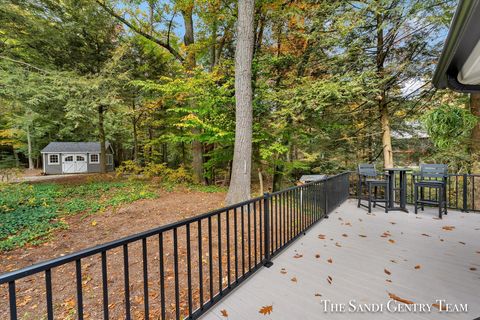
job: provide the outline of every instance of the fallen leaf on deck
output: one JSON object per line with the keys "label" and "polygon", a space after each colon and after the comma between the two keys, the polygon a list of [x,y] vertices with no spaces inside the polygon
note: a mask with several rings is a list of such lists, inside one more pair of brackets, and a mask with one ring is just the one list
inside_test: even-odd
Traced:
{"label": "fallen leaf on deck", "polygon": [[324,240],[326,236],[322,234],[318,235],[318,238]]}
{"label": "fallen leaf on deck", "polygon": [[392,283],[392,280],[388,279],[386,279],[386,282]]}
{"label": "fallen leaf on deck", "polygon": [[395,244],[395,240],[391,239],[388,240],[388,241],[393,244],[394,242]]}
{"label": "fallen leaf on deck", "polygon": [[393,260],[389,260],[393,263],[397,263],[397,261],[392,259]]}
{"label": "fallen leaf on deck", "polygon": [[418,269],[422,268],[421,267],[420,265],[417,265],[413,268]]}
{"label": "fallen leaf on deck", "polygon": [[395,225],[397,223],[395,222],[390,222],[390,224]]}
{"label": "fallen leaf on deck", "polygon": [[287,272],[285,268],[282,268],[280,271],[281,274],[287,274]]}
{"label": "fallen leaf on deck", "polygon": [[406,299],[402,298],[399,297],[394,294],[390,293],[387,292],[390,298],[391,299],[407,304],[413,304],[415,303],[411,301]]}
{"label": "fallen leaf on deck", "polygon": [[296,283],[297,282],[297,278],[296,277],[292,277],[291,280],[291,281]]}
{"label": "fallen leaf on deck", "polygon": [[442,229],[447,231],[451,231],[456,228],[453,226],[445,226],[443,227],[442,228]]}
{"label": "fallen leaf on deck", "polygon": [[346,234],[342,234],[343,237],[348,237],[348,235]]}
{"label": "fallen leaf on deck", "polygon": [[458,242],[461,244],[466,245],[466,243],[461,241]]}
{"label": "fallen leaf on deck", "polygon": [[333,259],[331,258],[330,257],[327,261],[327,262],[332,263],[333,263]]}
{"label": "fallen leaf on deck", "polygon": [[358,235],[361,237],[366,238],[368,236],[361,234]]}
{"label": "fallen leaf on deck", "polygon": [[477,254],[480,254],[480,251],[476,251]]}
{"label": "fallen leaf on deck", "polygon": [[268,315],[272,313],[273,309],[273,305],[269,305],[271,306],[263,306],[259,311],[260,314],[267,315],[268,313]]}
{"label": "fallen leaf on deck", "polygon": [[[440,310],[440,305],[436,303],[435,303],[431,305],[433,306],[431,307],[434,307]],[[446,309],[448,308],[444,305],[443,304],[441,310],[444,311],[448,310]]]}
{"label": "fallen leaf on deck", "polygon": [[297,258],[302,258],[303,256],[303,255],[296,253],[294,257],[294,258],[299,259]]}
{"label": "fallen leaf on deck", "polygon": [[222,316],[224,317],[228,317],[228,312],[224,309],[220,311]]}
{"label": "fallen leaf on deck", "polygon": [[332,284],[333,280],[334,279],[330,276],[327,277],[327,282],[330,284]]}
{"label": "fallen leaf on deck", "polygon": [[352,226],[350,222],[346,222],[345,225],[348,226]]}
{"label": "fallen leaf on deck", "polygon": [[321,297],[322,295],[319,293],[315,293],[316,298],[317,297]]}
{"label": "fallen leaf on deck", "polygon": [[471,267],[470,269],[471,271],[475,271],[478,269],[474,267]]}
{"label": "fallen leaf on deck", "polygon": [[320,258],[320,254],[316,254],[315,257],[315,258],[319,259],[317,258]]}
{"label": "fallen leaf on deck", "polygon": [[391,275],[391,272],[389,270],[385,269],[384,268],[384,272],[388,275]]}
{"label": "fallen leaf on deck", "polygon": [[337,242],[334,244],[338,247],[341,247],[341,245]]}
{"label": "fallen leaf on deck", "polygon": [[423,236],[430,237],[430,235],[424,233],[420,234]]}

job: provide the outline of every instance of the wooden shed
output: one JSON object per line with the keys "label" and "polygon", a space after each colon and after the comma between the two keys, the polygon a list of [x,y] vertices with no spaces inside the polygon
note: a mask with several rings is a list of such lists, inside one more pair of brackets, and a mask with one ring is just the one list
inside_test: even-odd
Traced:
{"label": "wooden shed", "polygon": [[[42,155],[43,169],[44,174],[61,174],[84,173],[96,173],[101,172],[100,163],[100,142],[50,142],[41,152]],[[106,146],[106,163],[107,171],[114,171],[113,150],[111,146],[107,141]]]}

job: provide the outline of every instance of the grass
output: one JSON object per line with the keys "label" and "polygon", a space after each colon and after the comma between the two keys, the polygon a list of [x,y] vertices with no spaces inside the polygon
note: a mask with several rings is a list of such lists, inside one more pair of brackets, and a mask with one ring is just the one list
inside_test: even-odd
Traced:
{"label": "grass", "polygon": [[38,244],[46,241],[53,230],[68,227],[62,218],[69,215],[84,213],[85,216],[104,211],[107,207],[114,207],[133,202],[137,200],[156,198],[158,194],[151,183],[146,181],[94,181],[76,185],[65,185],[49,183],[39,184],[29,184],[25,183],[15,184],[0,184],[0,251],[8,251],[29,244]]}

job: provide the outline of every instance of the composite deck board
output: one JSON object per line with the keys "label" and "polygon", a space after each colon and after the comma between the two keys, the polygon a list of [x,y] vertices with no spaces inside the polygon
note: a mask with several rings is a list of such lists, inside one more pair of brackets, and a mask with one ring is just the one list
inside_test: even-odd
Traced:
{"label": "composite deck board", "polygon": [[[332,213],[329,218],[319,223],[273,259],[274,265],[270,268],[262,268],[204,315],[201,319],[222,319],[221,310],[226,310],[231,320],[236,319],[393,319],[473,319],[480,316],[480,235],[480,214],[451,211],[441,220],[435,218],[438,211],[434,208],[426,208],[417,215],[396,211],[385,214],[380,208],[374,209],[370,215],[364,208],[357,208],[354,200],[348,200]],[[333,303],[347,303],[354,299],[358,303],[371,303],[386,304],[389,299],[388,293],[419,303],[433,304],[436,299],[445,299],[447,303],[468,304],[468,313],[440,313],[433,307],[431,313],[325,313],[321,300],[329,300]],[[273,304],[273,312],[268,317],[259,313],[260,307]],[[444,230],[443,226],[454,226],[453,231]],[[333,277],[332,285],[327,282],[327,276]],[[319,233],[325,235],[324,241],[318,238]],[[391,236],[380,237],[387,230]],[[293,258],[297,252],[303,258]],[[288,274],[280,273],[284,267]],[[290,281],[294,276],[298,282]],[[392,274],[386,275],[385,268]],[[320,254],[320,258],[316,259],[315,254]],[[333,263],[327,262],[331,258]]]}

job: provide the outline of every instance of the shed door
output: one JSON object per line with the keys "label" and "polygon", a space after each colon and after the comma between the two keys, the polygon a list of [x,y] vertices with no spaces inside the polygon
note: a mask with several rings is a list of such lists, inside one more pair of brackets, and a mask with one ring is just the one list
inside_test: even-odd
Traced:
{"label": "shed door", "polygon": [[62,157],[62,169],[63,173],[75,173],[75,158],[74,160],[75,155],[69,154],[64,154]]}
{"label": "shed door", "polygon": [[80,173],[87,172],[87,155],[85,154],[79,154],[81,155],[76,155],[75,172]]}

